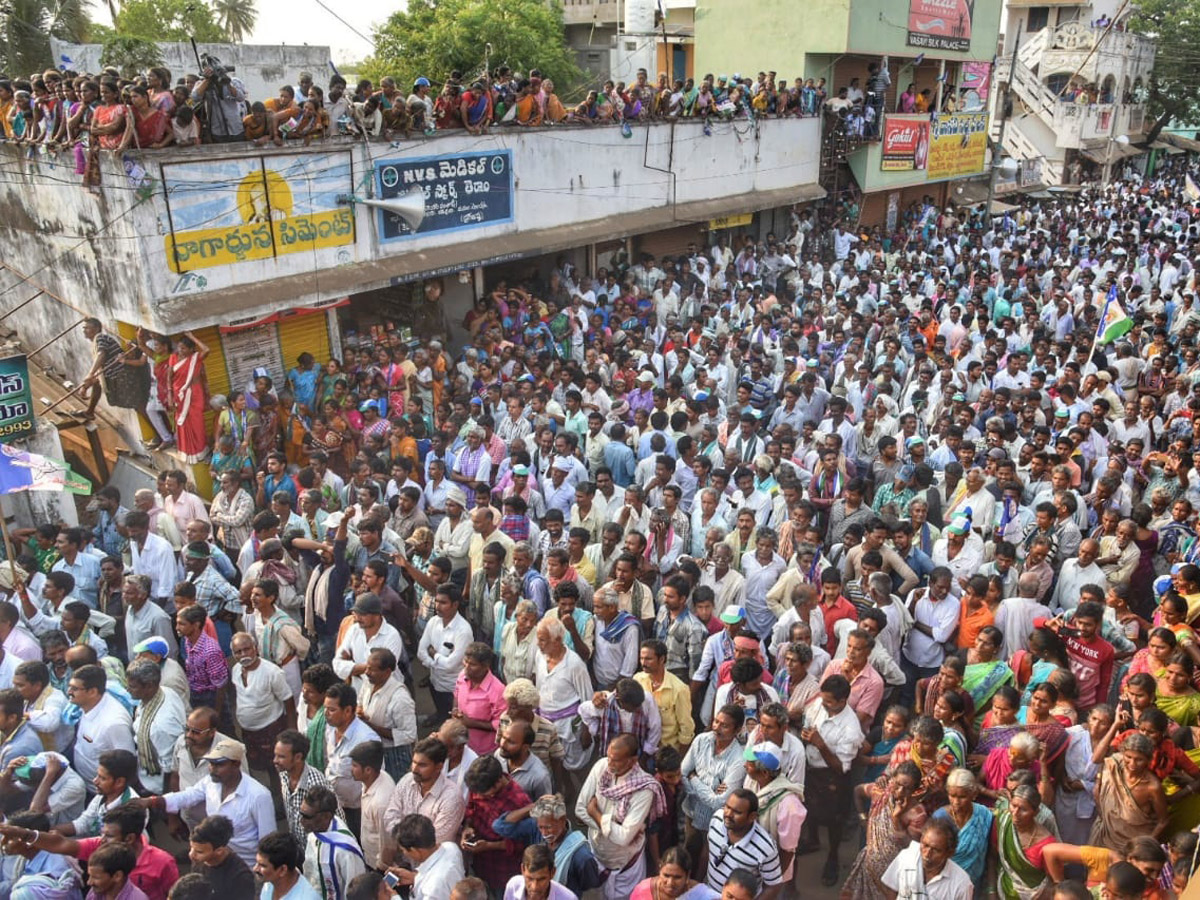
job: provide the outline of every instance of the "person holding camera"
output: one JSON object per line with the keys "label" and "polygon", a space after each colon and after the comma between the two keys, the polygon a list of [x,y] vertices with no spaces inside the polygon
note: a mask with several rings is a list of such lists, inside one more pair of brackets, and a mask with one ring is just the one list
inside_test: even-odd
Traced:
{"label": "person holding camera", "polygon": [[214,143],[240,142],[244,140],[242,106],[247,98],[243,82],[227,73],[226,69],[206,59],[201,72],[202,77],[194,86],[191,97],[194,104],[202,104],[206,112],[206,122],[209,142]]}

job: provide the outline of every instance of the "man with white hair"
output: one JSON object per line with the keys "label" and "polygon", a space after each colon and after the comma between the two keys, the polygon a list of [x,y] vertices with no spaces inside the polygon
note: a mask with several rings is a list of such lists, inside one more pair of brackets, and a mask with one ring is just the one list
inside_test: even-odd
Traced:
{"label": "man with white hair", "polygon": [[540,714],[554,725],[563,747],[564,791],[568,797],[573,797],[584,777],[582,770],[590,757],[590,746],[584,748],[579,733],[573,726],[581,704],[592,698],[595,690],[586,666],[577,654],[564,645],[565,628],[560,621],[544,619],[537,625],[536,636],[538,650],[535,657],[535,682],[540,695]]}

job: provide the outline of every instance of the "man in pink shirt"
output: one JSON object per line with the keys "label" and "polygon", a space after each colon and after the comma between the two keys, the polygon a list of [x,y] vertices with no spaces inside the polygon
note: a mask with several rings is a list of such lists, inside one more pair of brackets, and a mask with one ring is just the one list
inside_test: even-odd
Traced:
{"label": "man in pink shirt", "polygon": [[453,717],[458,719],[468,730],[468,744],[479,756],[490,755],[495,749],[500,717],[508,708],[503,696],[505,686],[491,671],[494,655],[490,646],[480,642],[474,642],[468,645],[463,662],[463,670],[455,682]]}
{"label": "man in pink shirt", "polygon": [[180,535],[186,532],[188,522],[194,520],[209,521],[209,514],[207,506],[199,496],[186,490],[188,476],[181,470],[172,470],[166,473],[165,480],[167,493],[163,500],[163,510],[173,518]]}
{"label": "man in pink shirt", "polygon": [[840,674],[849,681],[851,688],[848,704],[859,718],[865,733],[873,721],[883,698],[885,686],[882,677],[869,662],[869,657],[875,643],[874,637],[864,630],[856,628],[847,635],[847,647],[845,658],[833,660],[824,670],[822,681],[826,680],[832,675]]}

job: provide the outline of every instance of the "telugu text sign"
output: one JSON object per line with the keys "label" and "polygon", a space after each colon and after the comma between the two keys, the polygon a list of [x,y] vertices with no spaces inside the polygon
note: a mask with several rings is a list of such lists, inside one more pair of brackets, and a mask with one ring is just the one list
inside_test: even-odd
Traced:
{"label": "telugu text sign", "polygon": [[928,115],[889,115],[885,118],[882,142],[881,171],[922,171],[926,168],[930,137],[930,120]]}
{"label": "telugu text sign", "polygon": [[354,210],[337,199],[350,192],[353,186],[350,153],[332,152],[212,160],[164,167],[164,185],[170,209],[171,233],[164,238],[168,267],[178,273],[355,243]]}
{"label": "telugu text sign", "polygon": [[375,163],[376,189],[380,200],[398,199],[418,188],[425,194],[425,216],[415,230],[397,214],[382,209],[378,210],[379,239],[385,242],[409,237],[512,222],[514,218],[514,183],[511,149],[491,152],[467,153],[425,158],[382,160]]}
{"label": "telugu text sign", "polygon": [[968,0],[910,0],[907,45],[916,47],[941,50],[966,51],[970,49],[972,22],[972,3]]}
{"label": "telugu text sign", "polygon": [[929,181],[975,175],[983,173],[986,153],[988,117],[986,113],[960,113],[940,116],[932,125],[927,175]]}
{"label": "telugu text sign", "polygon": [[35,429],[34,408],[27,359],[23,354],[0,359],[0,443],[5,443],[32,435]]}

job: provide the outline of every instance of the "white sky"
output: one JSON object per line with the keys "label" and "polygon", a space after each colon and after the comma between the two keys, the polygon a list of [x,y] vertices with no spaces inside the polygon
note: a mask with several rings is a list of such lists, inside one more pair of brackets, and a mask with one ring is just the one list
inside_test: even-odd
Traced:
{"label": "white sky", "polygon": [[[335,64],[340,66],[360,61],[372,52],[372,46],[313,0],[257,0],[258,19],[248,42],[256,44],[328,45]],[[404,0],[355,0],[351,4],[341,0],[322,0],[355,29],[370,38],[374,24],[383,23],[392,12],[405,6]],[[112,25],[105,2],[92,2],[90,12],[93,20],[101,24]]]}

